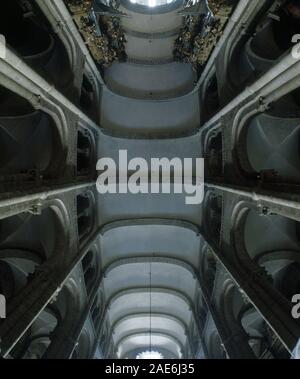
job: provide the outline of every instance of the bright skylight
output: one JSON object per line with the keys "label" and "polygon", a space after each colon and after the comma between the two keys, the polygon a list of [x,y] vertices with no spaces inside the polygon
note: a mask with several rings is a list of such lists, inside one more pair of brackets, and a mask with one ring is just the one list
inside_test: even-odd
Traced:
{"label": "bright skylight", "polygon": [[136,359],[151,359],[149,360],[158,359],[163,359],[163,355],[156,351],[146,351],[137,355]]}
{"label": "bright skylight", "polygon": [[131,3],[136,4],[152,7],[160,6],[163,5],[172,3],[172,2],[176,0],[130,0]]}

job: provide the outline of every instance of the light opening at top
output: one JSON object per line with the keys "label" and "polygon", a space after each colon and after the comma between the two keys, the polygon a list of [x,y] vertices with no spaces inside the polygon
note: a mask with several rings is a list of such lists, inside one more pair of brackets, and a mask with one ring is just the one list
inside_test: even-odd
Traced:
{"label": "light opening at top", "polygon": [[146,351],[137,355],[136,359],[146,359],[150,360],[157,359],[163,359],[163,355],[160,353],[156,351]]}
{"label": "light opening at top", "polygon": [[137,4],[150,7],[156,7],[164,5],[169,4],[175,1],[176,0],[131,0],[129,1],[133,4]]}

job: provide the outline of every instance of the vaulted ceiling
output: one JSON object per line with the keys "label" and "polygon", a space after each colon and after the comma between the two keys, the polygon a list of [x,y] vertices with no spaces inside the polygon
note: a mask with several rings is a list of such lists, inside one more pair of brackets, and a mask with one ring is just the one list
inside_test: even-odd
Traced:
{"label": "vaulted ceiling", "polygon": [[[293,41],[300,24],[298,0],[172,0],[27,0],[11,0],[2,3],[0,30],[0,358],[30,359],[133,358],[149,357],[149,352],[160,358],[238,358],[279,359],[297,356],[296,346],[299,338],[300,247],[299,166],[300,72],[299,47]],[[124,175],[125,158],[119,163],[120,150],[127,150],[127,159],[142,158],[144,174],[149,172],[151,158],[205,158],[204,202],[188,206],[185,194],[172,190],[174,174],[167,181],[172,193],[99,193],[97,159],[106,158]],[[133,169],[121,179],[126,182]]]}
{"label": "vaulted ceiling", "polygon": [[[99,198],[99,216],[104,227],[101,240],[102,264],[106,273],[103,286],[107,315],[107,325],[119,358],[131,356],[132,352],[155,350],[171,357],[186,357],[194,350],[193,329],[197,332],[198,322],[195,312],[196,301],[199,289],[198,275],[202,239],[198,231],[202,206],[187,206],[183,194],[123,194],[107,194]],[[174,62],[174,44],[183,25],[183,17],[178,14],[185,4],[180,0],[160,2],[156,7],[140,2],[123,2],[118,10],[129,16],[121,18],[121,24],[125,34],[127,63],[116,62],[104,72],[105,85],[101,106],[101,124],[107,134],[99,143],[99,157],[113,157],[117,162],[119,150],[126,149],[130,158],[141,157],[146,159],[167,157],[192,158],[201,157],[199,138],[193,132],[199,123],[199,104],[196,83],[197,78],[191,64]],[[203,4],[202,12],[208,11]]]}

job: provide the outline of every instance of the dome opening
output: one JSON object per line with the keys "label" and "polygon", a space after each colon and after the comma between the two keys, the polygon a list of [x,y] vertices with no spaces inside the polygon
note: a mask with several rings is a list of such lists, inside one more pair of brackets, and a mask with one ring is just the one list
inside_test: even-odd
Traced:
{"label": "dome opening", "polygon": [[163,355],[157,351],[146,351],[137,355],[136,359],[152,359],[150,360],[157,359],[164,359]]}
{"label": "dome opening", "polygon": [[161,6],[172,3],[176,0],[131,0],[129,1],[133,4],[136,4],[151,7],[156,7]]}

